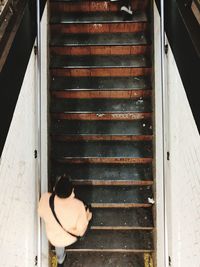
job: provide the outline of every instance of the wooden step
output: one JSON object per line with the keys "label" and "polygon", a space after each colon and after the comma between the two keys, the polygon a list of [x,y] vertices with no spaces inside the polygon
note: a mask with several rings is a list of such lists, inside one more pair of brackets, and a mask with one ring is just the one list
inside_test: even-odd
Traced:
{"label": "wooden step", "polygon": [[[69,1],[64,1],[58,0],[56,1],[50,1],[51,12],[98,12],[106,12],[119,11],[120,7],[119,2],[113,2],[106,0],[100,1],[102,0],[82,1],[73,1],[75,0]],[[133,1],[132,2],[132,9],[135,10],[145,10],[147,7],[149,1],[147,0],[142,0],[144,1],[139,0],[135,0]]]}
{"label": "wooden step", "polygon": [[151,85],[150,78],[147,76],[129,77],[75,77],[77,78],[71,77],[56,77],[56,76],[51,78],[51,90],[57,90],[55,91],[64,90],[79,90],[77,91],[84,90],[102,90],[100,91],[107,90],[105,91],[112,90],[120,91],[123,90],[142,90],[151,89]]}
{"label": "wooden step", "polygon": [[[124,23],[124,19],[123,15],[119,12],[83,12],[85,13],[79,12],[71,12],[73,13],[67,12],[59,12],[56,14],[51,14],[50,20],[50,24],[80,24],[96,23],[94,24],[103,23]],[[136,10],[133,16],[128,20],[125,22],[130,22],[134,23],[141,22],[147,22],[147,17],[145,12],[144,11]]]}
{"label": "wooden step", "polygon": [[152,230],[153,228],[152,208],[93,208],[92,211],[93,217],[91,222],[90,223],[90,229],[103,230],[126,230],[137,230],[135,229],[142,230]]}
{"label": "wooden step", "polygon": [[149,77],[88,77],[76,77],[78,78],[70,77],[57,77],[55,76],[51,78],[51,83],[50,88],[53,96],[57,98],[90,98],[88,99],[95,98],[103,98],[138,99],[142,100],[142,98],[149,97],[151,96],[151,86]]}
{"label": "wooden step", "polygon": [[69,174],[74,184],[82,184],[103,185],[109,185],[113,184],[124,185],[128,185],[132,184],[139,185],[147,185],[152,184],[153,180],[152,168],[151,164],[65,164],[52,162],[51,167],[51,184],[55,184],[56,180],[55,180],[57,176],[65,174],[63,173]]}
{"label": "wooden step", "polygon": [[107,99],[111,98],[120,99],[133,99],[137,100],[138,99],[142,100],[144,98],[151,97],[152,95],[152,91],[150,90],[129,90],[118,91],[120,90],[110,91],[92,90],[86,91],[88,90],[80,90],[82,91],[74,90],[68,90],[60,91],[56,90],[58,91],[52,91],[51,93],[53,97],[58,98],[65,98],[70,99],[68,98],[91,99],[100,98]]}
{"label": "wooden step", "polygon": [[52,120],[51,123],[51,134],[56,135],[81,135],[79,136],[89,135],[112,136],[112,135],[116,136],[120,136],[120,135],[124,136],[145,135],[152,135],[152,123],[150,120],[126,121],[84,121],[62,120]]}
{"label": "wooden step", "polygon": [[115,113],[144,112],[151,112],[152,110],[151,103],[151,99],[149,98],[137,99],[139,100],[131,99],[73,99],[53,98],[51,104],[51,112],[66,113],[93,113],[95,112],[104,114],[105,113]]}
{"label": "wooden step", "polygon": [[50,46],[58,46],[56,47],[63,46],[109,46],[136,45],[146,45],[149,43],[146,36],[144,32],[139,32],[137,33],[110,33],[90,34],[86,33],[78,34],[55,34],[51,37]]}
{"label": "wooden step", "polygon": [[51,76],[79,77],[89,77],[87,76],[94,77],[98,76],[101,77],[117,77],[138,76],[142,76],[151,75],[152,70],[151,67],[145,67],[147,68],[142,67],[134,68],[120,67],[110,68],[106,67],[108,68],[82,68],[54,69],[50,69],[50,72]]}
{"label": "wooden step", "polygon": [[81,252],[75,252],[67,250],[67,259],[65,263],[64,267],[148,267],[153,266],[152,263],[152,257],[151,253],[147,252],[145,253],[139,252],[141,253],[124,252],[118,253],[120,252],[93,252],[95,251],[89,252],[85,251]]}
{"label": "wooden step", "polygon": [[145,54],[149,54],[151,50],[150,45],[150,41],[147,41],[147,38],[143,31],[138,33],[117,33],[83,34],[85,33],[79,34],[51,34],[53,35],[51,39],[50,45],[51,45],[50,49],[51,53],[62,55],[116,55]]}
{"label": "wooden step", "polygon": [[111,230],[90,230],[83,239],[80,240],[76,243],[68,247],[66,251],[87,251],[106,252],[104,251],[111,252],[152,252],[153,248],[153,244],[152,231],[150,230],[120,230],[116,232]]}
{"label": "wooden step", "polygon": [[74,46],[75,47],[50,47],[50,50],[51,54],[66,55],[75,55],[73,56],[80,55],[135,55],[144,54],[149,55],[151,48],[149,45],[143,46],[145,45],[136,45],[138,46],[132,45],[134,46],[82,46],[78,47]]}
{"label": "wooden step", "polygon": [[56,54],[51,56],[51,59],[50,68],[62,69],[75,68],[75,69],[82,68],[140,68],[151,67],[151,63],[148,57],[144,55],[86,55],[80,56],[60,55],[56,55]]}
{"label": "wooden step", "polygon": [[51,149],[53,158],[55,158],[61,161],[70,161],[71,163],[75,162],[80,163],[78,162],[109,163],[114,163],[118,162],[123,163],[136,163],[134,162],[141,163],[139,162],[147,163],[152,161],[152,145],[151,141],[70,141],[72,142],[66,141],[52,141]]}
{"label": "wooden step", "polygon": [[50,27],[51,34],[55,34],[57,33],[62,34],[67,33],[65,34],[72,33],[100,33],[113,33],[134,32],[138,32],[145,31],[149,28],[146,22],[127,22],[125,23],[121,22],[120,24],[116,23],[99,23],[79,24],[51,24]]}
{"label": "wooden step", "polygon": [[115,185],[117,186],[111,185],[104,186],[80,185],[75,185],[75,193],[76,197],[80,199],[86,203],[90,203],[92,207],[97,208],[118,208],[123,207],[121,208],[140,207],[150,207],[153,205],[149,203],[148,198],[152,198],[153,195],[151,186],[136,186],[138,185],[130,186],[123,186]]}
{"label": "wooden step", "polygon": [[152,135],[152,129],[151,122],[147,120],[129,121],[90,121],[92,120],[87,121],[81,120],[83,121],[69,120],[53,120],[51,123],[51,136],[52,140],[64,141],[93,140],[116,140],[120,141],[124,140],[135,141],[145,141],[152,140],[153,136]]}

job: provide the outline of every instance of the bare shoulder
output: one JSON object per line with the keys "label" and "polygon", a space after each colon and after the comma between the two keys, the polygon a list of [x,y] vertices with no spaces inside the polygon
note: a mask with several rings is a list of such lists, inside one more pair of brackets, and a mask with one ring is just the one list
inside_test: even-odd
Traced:
{"label": "bare shoulder", "polygon": [[51,194],[52,193],[47,192],[42,194],[40,199],[40,203],[43,202],[44,202],[48,201]]}
{"label": "bare shoulder", "polygon": [[76,198],[72,199],[74,200],[74,204],[77,206],[81,208],[85,208],[84,203],[80,200]]}

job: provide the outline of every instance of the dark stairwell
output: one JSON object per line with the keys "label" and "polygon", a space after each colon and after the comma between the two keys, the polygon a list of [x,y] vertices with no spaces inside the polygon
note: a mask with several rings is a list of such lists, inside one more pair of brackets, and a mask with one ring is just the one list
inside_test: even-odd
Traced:
{"label": "dark stairwell", "polygon": [[70,174],[74,182],[76,196],[84,201],[92,204],[93,217],[90,229],[84,239],[67,248],[68,256],[65,267],[152,267],[155,262],[154,228],[153,209],[151,201],[154,195],[153,162],[153,154],[154,130],[152,126],[153,118],[152,94],[153,68],[151,36],[151,2],[139,0],[133,1],[134,16],[130,21],[124,21],[117,2],[98,0],[84,1],[50,0],[50,7],[50,94],[51,98],[50,111],[50,126],[49,141],[51,149],[50,156],[50,190],[55,182],[55,177],[65,172]]}

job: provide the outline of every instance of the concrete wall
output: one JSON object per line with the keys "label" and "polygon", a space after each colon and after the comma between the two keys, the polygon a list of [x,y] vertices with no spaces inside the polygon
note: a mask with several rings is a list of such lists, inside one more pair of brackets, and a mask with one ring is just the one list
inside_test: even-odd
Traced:
{"label": "concrete wall", "polygon": [[[176,267],[199,267],[200,265],[200,179],[200,138],[180,76],[176,64],[173,54],[169,45],[169,52],[165,58],[166,62],[166,80],[167,86],[166,99],[166,115],[165,119],[166,135],[164,138],[166,150],[170,152],[170,161],[164,160],[166,169],[166,182],[165,187],[166,191],[167,231],[168,233],[167,256],[169,255],[171,259],[171,266]],[[163,185],[162,180],[162,161],[160,157],[162,157],[162,142],[160,135],[162,135],[162,127],[161,108],[159,100],[161,100],[160,89],[161,91],[159,66],[160,62],[160,52],[159,47],[160,43],[159,34],[159,14],[155,5],[154,12],[154,17],[155,21],[154,25],[155,33],[154,39],[155,43],[156,84],[155,88],[156,104],[156,157],[157,167],[156,171],[157,195],[157,215],[158,237],[157,246],[158,252],[158,267],[167,267],[168,263],[165,266],[163,251],[164,248],[162,244],[163,238],[163,211],[164,200],[162,196]]]}
{"label": "concrete wall", "polygon": [[[35,266],[35,257],[37,254],[37,195],[36,189],[37,169],[37,159],[34,158],[34,150],[37,149],[37,132],[36,127],[37,115],[37,61],[36,57],[32,51],[22,86],[8,134],[0,162],[0,186],[1,190],[0,199],[0,261],[1,267],[26,267]],[[47,166],[46,162],[47,156],[47,140],[46,136],[47,130],[46,122],[47,110],[47,57],[42,59],[42,68],[43,86],[42,99],[43,103],[42,114],[42,148],[43,154],[42,153],[43,192],[45,189],[45,179],[47,179]],[[42,38],[42,42],[43,56],[47,51],[47,42],[46,38],[47,28],[47,9],[45,9],[42,21],[42,27],[45,32]],[[46,247],[44,241],[43,259],[48,257]]]}

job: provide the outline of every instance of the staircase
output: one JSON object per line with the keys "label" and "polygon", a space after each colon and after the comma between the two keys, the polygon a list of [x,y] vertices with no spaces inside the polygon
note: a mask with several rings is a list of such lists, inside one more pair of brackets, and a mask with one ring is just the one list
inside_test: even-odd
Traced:
{"label": "staircase", "polygon": [[154,251],[154,229],[153,208],[149,198],[153,198],[153,156],[152,101],[152,79],[151,18],[151,5],[150,0],[133,0],[134,15],[131,20],[125,22],[119,10],[119,3],[106,0],[50,0],[50,134],[49,138],[50,148],[50,189],[54,185],[56,176],[65,173],[69,173],[75,185],[75,193],[77,197],[92,205],[93,217],[90,229],[84,239],[67,248],[68,258],[64,267],[153,267]]}

